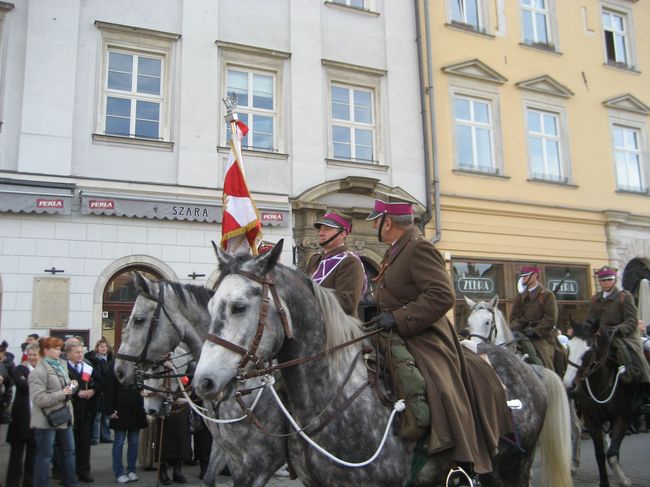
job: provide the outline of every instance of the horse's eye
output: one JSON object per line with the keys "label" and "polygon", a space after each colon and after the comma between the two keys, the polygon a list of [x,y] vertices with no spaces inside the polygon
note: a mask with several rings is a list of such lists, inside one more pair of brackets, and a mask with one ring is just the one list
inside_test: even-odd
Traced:
{"label": "horse's eye", "polygon": [[234,314],[240,314],[246,311],[247,305],[243,303],[233,303],[231,306],[231,313]]}
{"label": "horse's eye", "polygon": [[145,322],[145,318],[141,316],[138,316],[134,317],[134,323],[138,325],[140,325]]}

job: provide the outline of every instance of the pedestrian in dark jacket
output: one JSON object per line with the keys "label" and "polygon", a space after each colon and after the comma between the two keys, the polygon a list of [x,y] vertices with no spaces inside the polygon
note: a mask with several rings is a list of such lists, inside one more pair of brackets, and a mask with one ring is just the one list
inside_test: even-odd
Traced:
{"label": "pedestrian in dark jacket", "polygon": [[[105,381],[104,404],[104,412],[109,419],[109,426],[115,433],[112,451],[113,472],[118,483],[125,483],[138,480],[136,473],[136,464],[138,453],[139,430],[147,426],[143,397],[136,385],[123,385],[115,378],[112,365],[108,370]],[[123,462],[123,447],[126,438],[128,446],[127,453],[127,468],[125,472]]]}
{"label": "pedestrian in dark jacket", "polygon": [[112,443],[111,433],[109,427],[109,421],[104,411],[105,409],[104,404],[105,384],[109,369],[113,363],[113,355],[106,339],[102,337],[101,339],[97,341],[94,350],[85,354],[85,359],[91,364],[96,375],[96,404],[97,412],[95,416],[92,433],[92,444],[105,443]]}
{"label": "pedestrian in dark jacket", "polygon": [[29,392],[28,376],[37,364],[39,360],[39,343],[32,343],[26,347],[26,362],[16,367],[13,374],[13,379],[16,389],[12,410],[12,418],[7,435],[7,441],[11,446],[6,483],[6,487],[32,487],[33,481],[34,460],[36,453],[36,445],[34,430],[30,427],[31,411]]}

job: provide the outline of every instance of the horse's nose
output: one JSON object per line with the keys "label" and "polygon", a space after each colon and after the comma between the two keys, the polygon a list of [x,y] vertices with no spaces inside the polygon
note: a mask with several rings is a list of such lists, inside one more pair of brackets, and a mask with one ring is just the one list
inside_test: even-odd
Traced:
{"label": "horse's nose", "polygon": [[201,392],[208,393],[212,392],[215,388],[215,386],[214,381],[210,378],[205,377],[201,380],[199,384],[199,388]]}

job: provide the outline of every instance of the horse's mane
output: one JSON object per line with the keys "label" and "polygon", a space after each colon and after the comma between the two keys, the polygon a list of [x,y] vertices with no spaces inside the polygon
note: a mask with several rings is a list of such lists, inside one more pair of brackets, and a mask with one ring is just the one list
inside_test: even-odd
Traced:
{"label": "horse's mane", "polygon": [[181,283],[173,281],[169,281],[165,280],[164,283],[170,286],[175,295],[177,296],[185,307],[190,307],[186,296],[186,292],[193,297],[197,304],[202,308],[206,308],[210,300],[214,294],[214,291],[204,286],[186,283]]}

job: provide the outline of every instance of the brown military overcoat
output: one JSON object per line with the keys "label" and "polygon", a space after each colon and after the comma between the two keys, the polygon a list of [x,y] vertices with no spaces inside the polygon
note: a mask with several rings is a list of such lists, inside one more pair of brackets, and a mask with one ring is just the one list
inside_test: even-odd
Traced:
{"label": "brown military overcoat", "polygon": [[613,345],[618,347],[621,340],[633,356],[632,360],[641,372],[640,383],[650,383],[650,367],[645,359],[639,333],[636,307],[632,295],[628,292],[614,288],[605,298],[602,291],[592,296],[586,319],[593,322],[597,320],[601,326],[616,327],[617,332],[613,338]]}
{"label": "brown military overcoat", "polygon": [[[336,268],[319,284],[323,287],[331,289],[335,292],[339,302],[346,314],[356,317],[358,317],[358,307],[364,290],[365,280],[365,273],[360,259],[352,255],[349,255],[336,266]],[[313,255],[309,260],[307,266],[307,274],[311,277],[318,267],[322,260],[341,253],[346,252],[351,253],[345,244],[327,253],[321,252]]]}
{"label": "brown military overcoat", "polygon": [[557,338],[554,329],[558,315],[558,309],[555,295],[549,290],[540,284],[533,291],[526,291],[522,294],[518,293],[514,302],[510,317],[510,328],[514,331],[523,331],[528,328],[533,329],[535,336],[530,339],[539,357],[546,368],[554,370],[554,342]]}
{"label": "brown military overcoat", "polygon": [[429,442],[429,453],[451,450],[451,457],[454,461],[473,463],[476,473],[484,473],[492,470],[490,457],[495,454],[500,435],[509,433],[510,421],[505,402],[505,393],[498,378],[487,363],[477,355],[461,347],[454,328],[444,315],[454,305],[455,295],[441,255],[432,244],[423,238],[417,228],[412,227],[387,250],[377,284],[377,303],[380,310],[392,312],[396,320],[398,331],[406,343],[426,381],[427,397],[431,411],[431,436]]}

